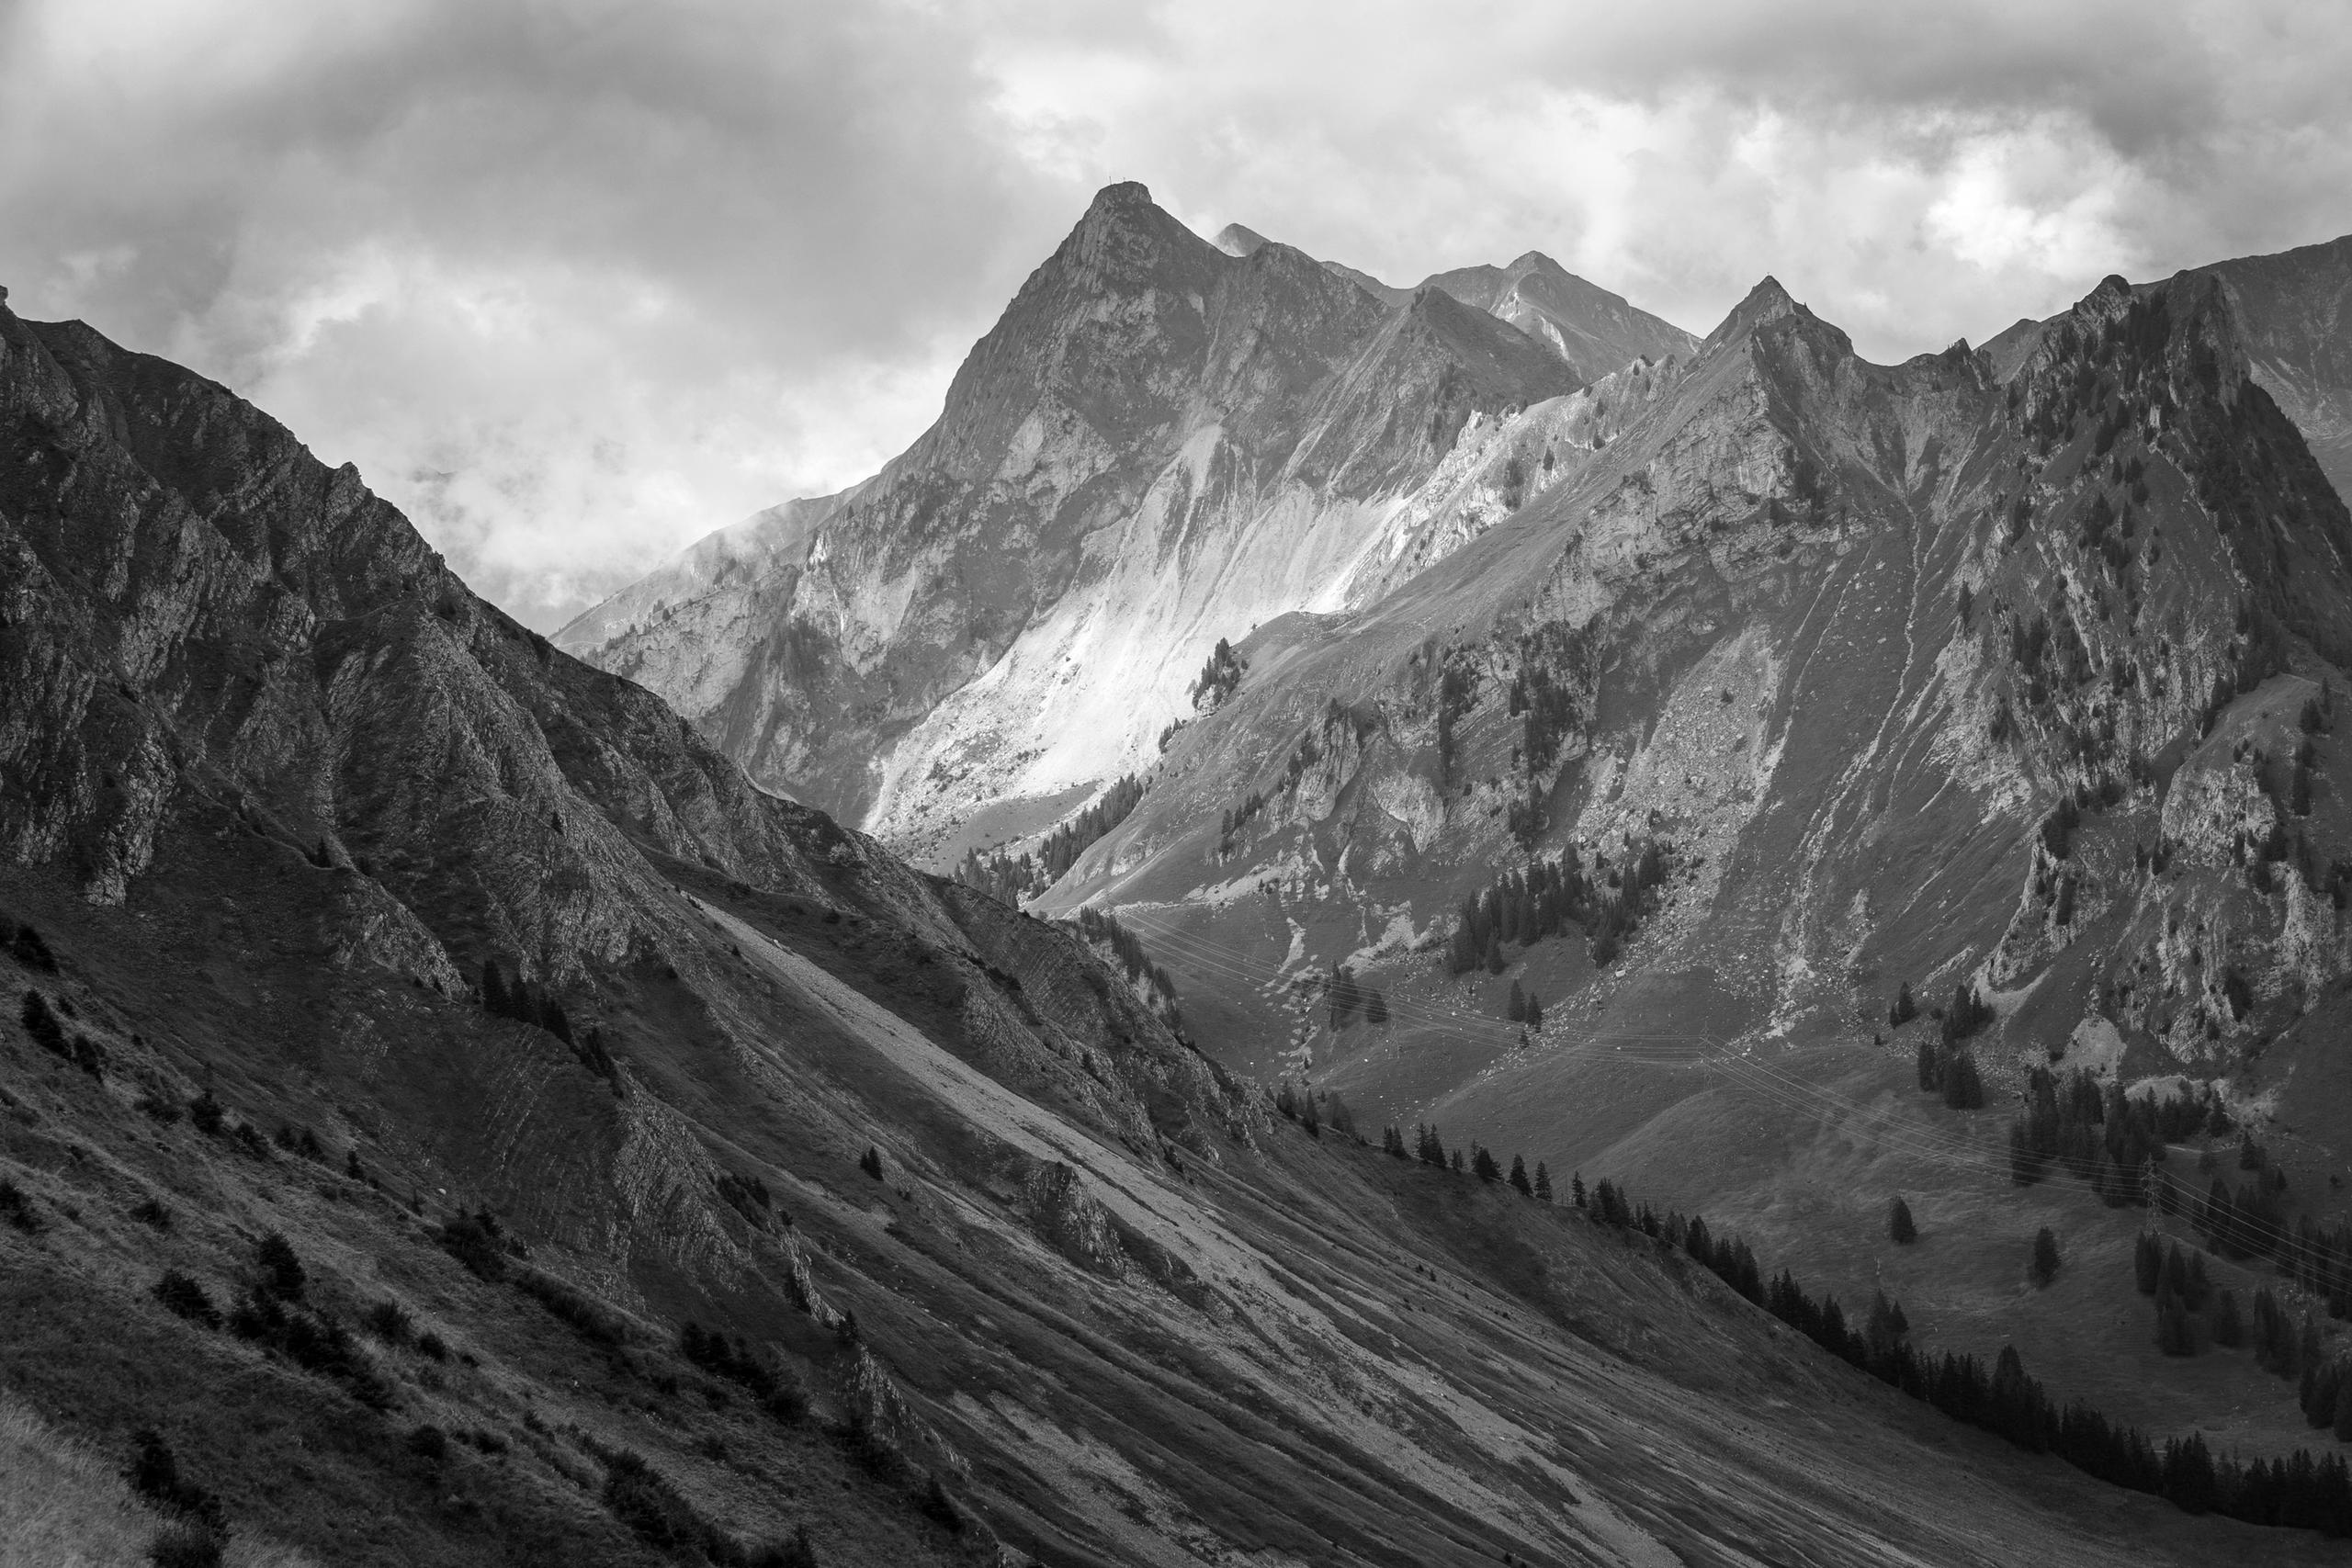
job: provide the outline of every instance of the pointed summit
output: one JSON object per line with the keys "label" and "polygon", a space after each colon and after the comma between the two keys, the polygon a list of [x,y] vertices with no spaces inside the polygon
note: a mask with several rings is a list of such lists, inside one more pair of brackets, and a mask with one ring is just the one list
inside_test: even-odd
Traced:
{"label": "pointed summit", "polygon": [[1075,282],[1092,287],[1125,287],[1139,283],[1172,266],[1189,275],[1219,259],[1216,252],[1174,217],[1157,206],[1144,184],[1129,181],[1106,186],[1099,191],[1044,272],[1059,264]]}
{"label": "pointed summit", "polygon": [[1247,258],[1268,243],[1266,237],[1239,223],[1230,223],[1216,235],[1213,243],[1227,254],[1238,258]]}
{"label": "pointed summit", "polygon": [[1775,277],[1768,274],[1756,285],[1706,340],[1708,344],[1714,344],[1754,331],[1787,315],[1808,314]]}

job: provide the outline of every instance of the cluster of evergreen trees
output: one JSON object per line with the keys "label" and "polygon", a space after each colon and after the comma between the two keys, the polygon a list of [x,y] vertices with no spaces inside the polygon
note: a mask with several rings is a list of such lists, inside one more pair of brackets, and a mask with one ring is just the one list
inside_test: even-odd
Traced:
{"label": "cluster of evergreen trees", "polygon": [[[2006,1347],[1989,1367],[1973,1355],[1936,1354],[1911,1347],[1903,1308],[1880,1290],[1858,1328],[1832,1294],[1816,1301],[1785,1268],[1767,1282],[1751,1249],[1736,1236],[1715,1235],[1701,1215],[1660,1214],[1604,1179],[1588,1194],[1578,1175],[1571,1182],[1572,1202],[1598,1224],[1643,1234],[1684,1251],[1740,1294],[1840,1359],[1955,1419],[1974,1425],[2031,1452],[2050,1452],[2101,1481],[2165,1498],[2190,1514],[2213,1512],[2257,1525],[2316,1529],[2330,1536],[2352,1535],[2352,1471],[2339,1454],[2315,1458],[2306,1450],[2283,1459],[2245,1461],[2213,1454],[2199,1433],[2157,1444],[2137,1429],[2111,1422],[2083,1400],[2058,1406],[2025,1368],[2014,1347]],[[2352,1368],[2319,1359],[2317,1329],[2306,1319],[2300,1339],[2285,1330],[2283,1313],[2265,1290],[2255,1305],[2256,1357],[2283,1376],[2286,1356],[2303,1370],[2302,1402],[2312,1426],[2332,1425],[2339,1409],[2352,1410]],[[1397,1126],[1384,1128],[1383,1148],[1393,1156],[1510,1185],[1532,1197],[1551,1201],[1549,1174],[1541,1164],[1530,1180],[1518,1156],[1507,1179],[1492,1156],[1474,1143],[1472,1158],[1446,1149],[1434,1125],[1416,1124],[1410,1149]],[[2176,1249],[2159,1261],[2153,1294],[2177,1266],[2183,1296],[2202,1265]],[[2046,1229],[2036,1237],[2032,1272],[2045,1283],[2059,1267],[2055,1239]],[[2352,1442],[2352,1413],[2338,1434]]]}
{"label": "cluster of evergreen trees", "polygon": [[1330,1030],[1336,1034],[1360,1013],[1365,1024],[1384,1028],[1390,1020],[1385,995],[1376,988],[1359,984],[1351,965],[1336,964],[1325,984]]}
{"label": "cluster of evergreen trees", "polygon": [[1522,662],[1509,694],[1508,710],[1510,716],[1523,716],[1523,733],[1519,753],[1524,772],[1531,779],[1557,760],[1562,739],[1577,728],[1581,717],[1573,694],[1559,683],[1544,662]]}
{"label": "cluster of evergreen trees", "polygon": [[1125,819],[1141,799],[1147,784],[1132,773],[1120,779],[1091,805],[1054,829],[1035,850],[1014,857],[1001,849],[984,854],[976,847],[969,850],[956,872],[956,880],[1016,908],[1023,900],[1042,894],[1069,871],[1083,852]]}
{"label": "cluster of evergreen trees", "polygon": [[[1416,1123],[1409,1152],[1403,1131],[1394,1124],[1383,1128],[1383,1151],[1397,1158],[1412,1157],[1424,1165],[1477,1177],[1483,1183],[1506,1183],[1523,1196],[1549,1204],[1555,1200],[1547,1167],[1540,1159],[1532,1177],[1521,1156],[1514,1154],[1507,1172],[1489,1150],[1473,1141],[1467,1159],[1460,1147],[1448,1151],[1435,1125]],[[1577,1201],[1584,1201],[1580,1184]]]}
{"label": "cluster of evergreen trees", "polygon": [[1880,1292],[1860,1329],[1853,1326],[1833,1295],[1816,1303],[1786,1269],[1763,1284],[1745,1244],[1711,1234],[1701,1217],[1657,1216],[1603,1180],[1588,1209],[1597,1223],[1639,1230],[1684,1249],[1740,1293],[1835,1355],[1956,1419],[1973,1424],[2032,1452],[2051,1452],[2100,1480],[2165,1498],[2189,1513],[2216,1512],[2254,1524],[2317,1529],[2335,1537],[2352,1533],[2352,1472],[2338,1454],[2315,1459],[2304,1450],[2285,1460],[2243,1461],[2213,1455],[2199,1434],[2157,1446],[2137,1429],[2111,1423],[2082,1400],[2057,1407],[2010,1346],[1989,1367],[1973,1356],[1937,1355],[1910,1347],[1901,1307]]}
{"label": "cluster of evergreen trees", "polygon": [[2053,1165],[2086,1181],[2110,1207],[2146,1201],[2145,1166],[2166,1158],[2166,1145],[2203,1131],[2220,1134],[2229,1127],[2226,1112],[2212,1094],[2129,1097],[2119,1083],[2103,1089],[2093,1073],[2079,1068],[2062,1082],[2046,1067],[2037,1066],[2028,1077],[2023,1114],[2010,1124],[2008,1139],[2010,1178],[2020,1186],[2039,1181]]}
{"label": "cluster of evergreen trees", "polygon": [[1304,1083],[1295,1088],[1286,1077],[1278,1084],[1274,1109],[1287,1119],[1300,1123],[1310,1135],[1319,1138],[1323,1125],[1329,1124],[1336,1134],[1354,1140],[1360,1137],[1351,1111],[1337,1091],[1319,1091]]}
{"label": "cluster of evergreen trees", "polygon": [[526,1023],[544,1030],[571,1048],[582,1066],[618,1089],[617,1067],[604,1043],[600,1030],[593,1028],[577,1036],[560,998],[537,982],[517,975],[511,982],[494,958],[484,960],[481,988],[481,1006],[492,1015]]}
{"label": "cluster of evergreen trees", "polygon": [[1114,953],[1129,980],[1147,989],[1156,999],[1161,1015],[1173,1028],[1179,1021],[1176,987],[1165,970],[1151,962],[1140,941],[1112,914],[1083,906],[1078,911],[1076,924],[1083,940],[1105,946]]}
{"label": "cluster of evergreen trees", "polygon": [[[28,1036],[44,1050],[76,1066],[95,1078],[103,1076],[106,1055],[98,1045],[78,1031],[69,1037],[56,1012],[40,991],[29,987],[23,994],[19,1019]],[[58,1006],[62,1008],[70,1006],[61,998]]]}
{"label": "cluster of evergreen trees", "polygon": [[1475,705],[1482,676],[1477,663],[1466,649],[1455,649],[1447,650],[1440,675],[1436,728],[1442,785],[1451,784],[1458,748],[1454,731],[1458,718]]}
{"label": "cluster of evergreen trees", "polygon": [[1621,866],[1596,852],[1592,874],[1588,877],[1573,845],[1553,859],[1536,861],[1523,871],[1511,871],[1462,905],[1448,949],[1449,972],[1459,975],[1482,966],[1494,975],[1503,971],[1505,945],[1526,946],[1563,932],[1571,922],[1584,928],[1595,964],[1607,964],[1634,931],[1652,902],[1648,895],[1667,878],[1668,849],[1650,840],[1633,850]]}
{"label": "cluster of evergreen trees", "polygon": [[1922,1036],[1917,1046],[1917,1073],[1918,1087],[1924,1091],[1940,1093],[1947,1107],[1958,1110],[1981,1109],[1984,1101],[1982,1081],[1972,1054],[1965,1049]]}
{"label": "cluster of evergreen trees", "polygon": [[1247,668],[1247,662],[1234,651],[1226,638],[1220,637],[1191,689],[1190,699],[1196,709],[1214,708],[1237,688]]}

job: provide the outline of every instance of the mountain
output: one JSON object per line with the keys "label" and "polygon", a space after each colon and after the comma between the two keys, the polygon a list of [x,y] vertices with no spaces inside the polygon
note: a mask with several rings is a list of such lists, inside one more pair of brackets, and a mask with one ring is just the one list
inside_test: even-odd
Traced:
{"label": "mountain", "polygon": [[[651,693],[562,654],[468,592],[395,510],[220,386],[72,324],[33,324],[0,310],[0,886],[15,1021],[0,1028],[0,1404],[9,1473],[43,1479],[0,1500],[12,1551],[170,1536],[175,1559],[282,1563],[1537,1562],[2324,1561],[2317,1537],[2181,1513],[1954,1423],[1863,1371],[1809,1302],[1804,1336],[1764,1310],[1755,1259],[1658,1241],[1606,1204],[1592,1212],[1379,1152],[1266,1099],[1191,1047],[1145,999],[1115,928],[1051,926],[906,865],[818,811],[764,793]],[[1913,394],[1973,384],[1959,367],[1906,373]],[[1792,525],[1825,545],[1828,513]]]}
{"label": "mountain", "polygon": [[[2270,255],[2234,259],[2195,270],[2222,283],[2240,326],[2250,372],[2295,425],[2340,496],[2352,497],[2352,235]],[[1998,377],[2006,381],[2047,324],[2023,318],[1985,344]]]}
{"label": "mountain", "polygon": [[1432,275],[1420,287],[1436,288],[1512,324],[1553,347],[1583,382],[1594,382],[1638,359],[1654,362],[1687,357],[1697,344],[1690,334],[1633,307],[1622,298],[1574,276],[1540,253],[1529,252],[1504,267],[1475,266]]}
{"label": "mountain", "polygon": [[[874,478],[842,496],[794,502],[724,531],[560,632],[558,646],[660,692],[762,784],[854,818],[932,863],[952,863],[964,848],[1038,832],[1117,777],[1149,765],[1164,730],[1192,712],[1194,680],[1216,644],[1292,611],[1338,609],[1373,593],[1403,559],[1505,514],[1503,428],[1537,407],[1550,412],[1504,444],[1517,450],[1541,424],[1559,463],[1580,457],[1593,417],[1550,418],[1581,384],[1688,339],[1532,257],[1514,292],[1470,302],[1458,284],[1382,291],[1236,225],[1207,244],[1128,185],[1108,187],[965,362],[936,425]],[[1547,301],[1543,342],[1511,324],[1528,299]]]}
{"label": "mountain", "polygon": [[[2239,289],[2216,269],[2136,288],[2111,278],[2064,316],[2011,343],[2012,372],[1968,346],[1880,367],[1768,279],[1578,467],[1361,609],[1271,622],[1238,647],[1238,686],[1176,739],[1132,812],[1083,852],[1035,907],[1113,908],[1168,970],[1197,1039],[1229,1066],[1299,1076],[1385,1119],[1420,1120],[1726,1213],[1855,1293],[1887,1277],[1876,1243],[1891,1195],[1934,1193],[1952,1248],[1905,1279],[1906,1303],[1990,1356],[2010,1337],[2074,1387],[2165,1427],[2220,1419],[2211,1387],[2139,1374],[2140,1330],[2086,1332],[2133,1298],[2018,1315],[1997,1250],[2049,1223],[2098,1258],[2128,1265],[2138,1186],[2106,1209],[2076,1184],[2018,1191],[2004,1134],[2035,1069],[2219,1100],[2213,1121],[2293,1179],[2250,1257],[2295,1257],[2294,1226],[2333,1226],[2331,1125],[2347,1110],[2321,1053],[2352,973],[2341,867],[2352,863],[2333,707],[2352,652],[2352,523],[2297,428],[2266,389]],[[2248,1372],[2229,1430],[2252,1444],[2295,1440],[2293,1391]],[[1920,1088],[1964,1050],[1987,1111],[1956,1115]],[[1378,990],[1385,1023],[1333,1001]],[[1512,997],[1533,993],[1541,1024],[1511,1017]],[[1917,1015],[1889,1023],[1903,987]]]}

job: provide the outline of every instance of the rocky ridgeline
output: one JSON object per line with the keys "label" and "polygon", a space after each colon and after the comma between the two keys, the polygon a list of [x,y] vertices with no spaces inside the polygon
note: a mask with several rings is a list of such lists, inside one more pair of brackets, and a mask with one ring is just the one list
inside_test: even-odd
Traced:
{"label": "rocky ridgeline", "polygon": [[1193,236],[1133,185],[1109,187],[967,359],[935,427],[857,490],[732,530],[574,623],[558,643],[667,696],[762,782],[862,821],[905,850],[934,853],[954,824],[993,802],[1052,796],[1148,764],[1162,728],[1184,714],[1191,673],[1216,641],[1289,612],[1363,597],[1400,558],[1427,559],[1508,513],[1552,465],[1575,462],[1638,389],[1560,403],[1583,380],[1688,348],[1683,334],[1592,289],[1590,331],[1632,346],[1594,371],[1437,284],[1389,298],[1288,247],[1254,240],[1229,254]]}

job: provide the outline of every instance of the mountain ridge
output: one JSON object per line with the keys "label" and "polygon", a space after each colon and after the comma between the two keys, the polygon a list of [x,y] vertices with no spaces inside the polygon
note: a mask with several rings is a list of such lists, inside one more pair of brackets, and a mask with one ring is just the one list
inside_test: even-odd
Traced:
{"label": "mountain ridge", "polygon": [[[566,657],[467,591],[398,513],[221,388],[72,326],[33,326],[0,310],[0,886],[12,932],[0,967],[79,1037],[61,1057],[33,1021],[3,1025],[6,1397],[110,1451],[162,1452],[247,1546],[359,1564],[792,1561],[849,1564],[1181,1562],[1278,1552],[1296,1562],[1732,1561],[1763,1551],[1833,1563],[1996,1563],[2052,1551],[2086,1562],[2326,1560],[2311,1537],[2185,1516],[1960,1427],[1830,1357],[1641,1232],[1303,1129],[1171,1032],[1076,935],[904,866],[873,840],[758,789],[650,693]],[[1948,1512],[1902,1506],[1931,1476]]]}

